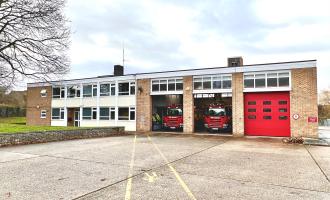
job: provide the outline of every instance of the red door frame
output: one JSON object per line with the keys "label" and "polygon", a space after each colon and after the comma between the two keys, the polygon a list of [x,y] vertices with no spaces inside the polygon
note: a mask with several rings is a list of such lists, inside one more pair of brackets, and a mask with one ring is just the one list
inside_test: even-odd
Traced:
{"label": "red door frame", "polygon": [[289,92],[261,92],[257,93],[244,93],[244,123],[245,135],[252,136],[260,136],[283,137],[288,137],[291,135],[290,130],[290,96]]}

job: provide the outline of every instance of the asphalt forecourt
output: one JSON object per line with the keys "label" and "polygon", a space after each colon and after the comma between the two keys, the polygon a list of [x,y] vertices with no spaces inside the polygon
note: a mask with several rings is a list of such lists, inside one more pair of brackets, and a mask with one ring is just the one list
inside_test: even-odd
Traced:
{"label": "asphalt forecourt", "polygon": [[260,138],[241,138],[163,134],[151,135],[135,135],[67,141],[0,148],[0,176],[1,180],[0,199],[148,199],[330,199],[330,147],[283,144],[280,139]]}

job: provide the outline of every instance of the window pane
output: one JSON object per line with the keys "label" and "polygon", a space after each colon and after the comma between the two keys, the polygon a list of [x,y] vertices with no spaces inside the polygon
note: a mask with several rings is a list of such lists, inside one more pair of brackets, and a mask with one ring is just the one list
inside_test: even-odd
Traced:
{"label": "window pane", "polygon": [[255,87],[258,88],[265,87],[265,79],[256,79],[255,82]]}
{"label": "window pane", "polygon": [[254,75],[244,75],[244,79],[254,79]]}
{"label": "window pane", "polygon": [[204,77],[203,80],[203,89],[211,89],[211,77]]}
{"label": "window pane", "polygon": [[130,120],[135,120],[135,111],[130,111]]}
{"label": "window pane", "polygon": [[175,79],[172,79],[168,80],[168,91],[174,91],[175,89]]}
{"label": "window pane", "polygon": [[272,119],[272,117],[270,116],[263,116],[263,119],[268,120]]}
{"label": "window pane", "polygon": [[118,86],[118,91],[119,95],[129,95],[129,83],[119,83]]}
{"label": "window pane", "polygon": [[263,101],[263,105],[271,105],[271,101]]}
{"label": "window pane", "polygon": [[97,86],[95,85],[93,85],[93,97],[96,96],[97,96]]}
{"label": "window pane", "polygon": [[129,108],[127,107],[123,107],[125,108],[118,108],[118,120],[128,120],[129,118]]}
{"label": "window pane", "polygon": [[64,119],[64,110],[62,110],[60,111],[61,119]]}
{"label": "window pane", "polygon": [[256,116],[254,115],[248,115],[248,119],[256,119]]}
{"label": "window pane", "polygon": [[83,108],[83,119],[91,119],[91,108]]}
{"label": "window pane", "polygon": [[282,101],[284,100],[280,101],[279,100],[279,105],[286,105],[287,103],[287,101]]}
{"label": "window pane", "polygon": [[231,88],[231,80],[224,80],[223,83],[223,88],[226,89]]}
{"label": "window pane", "polygon": [[63,89],[65,88],[61,89],[61,98],[65,98],[65,89]]}
{"label": "window pane", "polygon": [[279,112],[287,112],[287,109],[285,108],[279,108]]}
{"label": "window pane", "polygon": [[267,78],[267,86],[270,87],[277,87],[277,78]]}
{"label": "window pane", "polygon": [[271,109],[269,108],[265,108],[264,107],[263,112],[271,112]]}
{"label": "window pane", "polygon": [[53,98],[60,98],[60,92],[61,92],[60,88],[53,88]]}
{"label": "window pane", "polygon": [[284,73],[279,73],[278,76],[281,77],[289,77],[289,72],[282,72]]}
{"label": "window pane", "polygon": [[285,86],[289,86],[289,77],[281,77],[283,78],[279,78],[279,86],[281,87]]}
{"label": "window pane", "polygon": [[176,90],[179,91],[183,89],[183,83],[181,82],[178,83],[177,81],[176,86]]}
{"label": "window pane", "polygon": [[75,97],[75,93],[76,91],[73,86],[72,87],[68,87],[67,90],[67,96],[68,98],[72,98]]}
{"label": "window pane", "polygon": [[256,101],[250,101],[249,100],[248,105],[256,105]]}
{"label": "window pane", "polygon": [[100,108],[100,120],[109,120],[109,108]]}
{"label": "window pane", "polygon": [[285,120],[289,117],[286,116],[279,116],[279,120]]}
{"label": "window pane", "polygon": [[60,117],[60,109],[58,108],[53,108],[52,111],[52,119],[59,119]]}
{"label": "window pane", "polygon": [[159,84],[153,84],[152,87],[152,91],[159,91]]}
{"label": "window pane", "polygon": [[115,120],[115,111],[113,110],[112,109],[110,114],[111,116],[110,115],[111,120]]}
{"label": "window pane", "polygon": [[100,96],[109,96],[110,94],[110,84],[101,84],[100,87]]}
{"label": "window pane", "polygon": [[248,109],[248,112],[256,112],[256,109],[255,108],[252,108]]}
{"label": "window pane", "polygon": [[115,96],[116,90],[115,84],[111,84],[111,96]]}
{"label": "window pane", "polygon": [[254,79],[245,79],[244,82],[244,88],[254,88]]}
{"label": "window pane", "polygon": [[194,89],[197,90],[201,90],[202,88],[202,82],[194,82]]}
{"label": "window pane", "polygon": [[160,91],[167,91],[167,81],[165,80],[161,80],[160,83]]}
{"label": "window pane", "polygon": [[219,80],[213,80],[213,89],[221,89],[221,81]]}
{"label": "window pane", "polygon": [[83,86],[83,97],[91,97],[92,95],[92,85],[87,85]]}

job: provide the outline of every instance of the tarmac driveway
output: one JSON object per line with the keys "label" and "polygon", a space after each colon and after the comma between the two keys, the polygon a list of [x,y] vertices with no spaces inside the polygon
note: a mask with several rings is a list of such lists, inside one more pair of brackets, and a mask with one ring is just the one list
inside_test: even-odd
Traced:
{"label": "tarmac driveway", "polygon": [[41,144],[0,148],[0,199],[259,199],[330,199],[330,147],[283,144],[280,139],[260,138],[242,138],[182,135],[134,135],[82,140],[69,141]]}

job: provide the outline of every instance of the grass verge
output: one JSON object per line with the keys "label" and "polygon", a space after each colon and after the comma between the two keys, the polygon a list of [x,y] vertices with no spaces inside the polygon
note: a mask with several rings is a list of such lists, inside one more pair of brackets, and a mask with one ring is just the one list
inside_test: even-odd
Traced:
{"label": "grass verge", "polygon": [[9,133],[28,132],[43,131],[62,130],[69,130],[78,129],[78,127],[65,127],[45,126],[30,126],[26,125],[26,118],[24,117],[11,117],[7,118],[0,118],[0,134]]}

